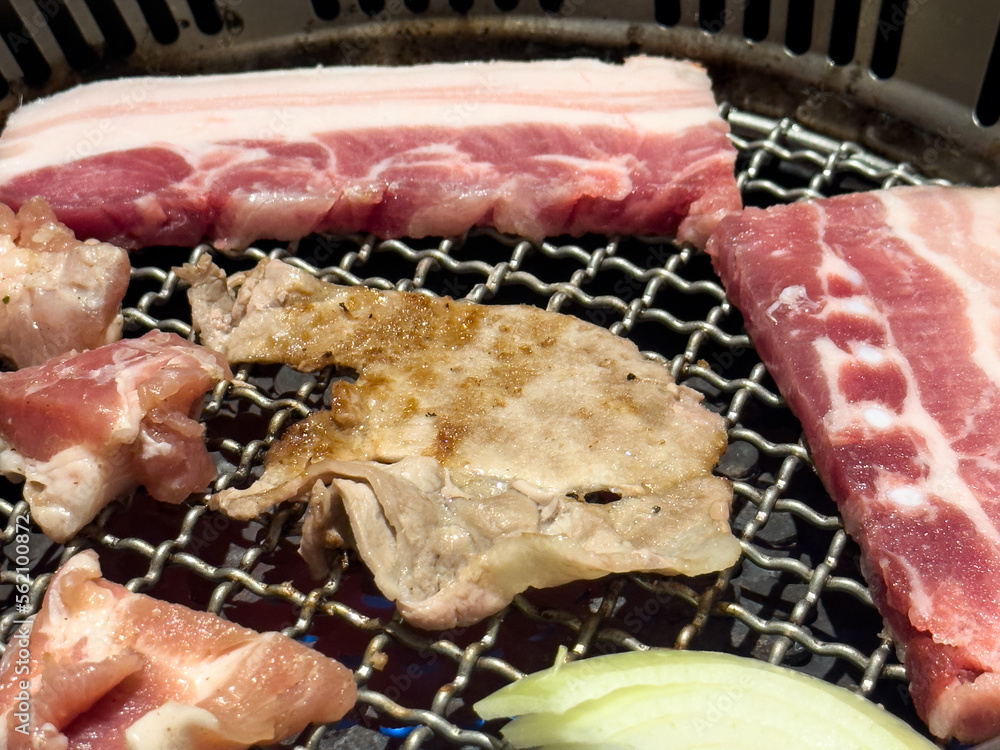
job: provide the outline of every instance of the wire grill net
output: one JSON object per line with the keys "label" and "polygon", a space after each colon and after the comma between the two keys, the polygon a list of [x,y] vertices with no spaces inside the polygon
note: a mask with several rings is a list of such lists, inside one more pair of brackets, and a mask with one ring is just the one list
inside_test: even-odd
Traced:
{"label": "wire grill net", "polygon": [[[708,406],[726,415],[731,444],[718,469],[734,481],[733,527],[745,552],[733,570],[693,580],[631,575],[525,593],[503,612],[476,626],[434,634],[413,629],[394,617],[392,605],[380,597],[361,561],[348,555],[327,582],[313,581],[296,552],[299,507],[284,508],[248,524],[213,513],[195,499],[177,507],[155,503],[140,491],[130,501],[110,505],[85,531],[65,546],[54,546],[38,533],[31,534],[31,607],[37,610],[52,571],[81,548],[97,549],[106,576],[140,592],[219,614],[255,629],[280,629],[339,659],[354,670],[360,689],[358,706],[339,727],[313,727],[298,737],[298,748],[340,747],[346,727],[361,724],[362,747],[499,747],[499,722],[483,725],[470,709],[473,702],[523,674],[551,665],[561,645],[574,657],[660,646],[723,650],[784,664],[856,689],[913,722],[904,676],[858,570],[858,553],[814,474],[800,429],[765,372],[703,254],[665,241],[599,237],[537,245],[484,231],[457,242],[380,242],[367,238],[309,238],[297,244],[251,248],[241,258],[215,257],[229,271],[248,268],[265,256],[278,257],[332,281],[468,298],[483,303],[524,302],[579,316],[631,338],[678,379],[704,392]],[[739,153],[737,177],[747,205],[763,205],[866,189],[928,182],[912,167],[883,160],[857,146],[824,138],[787,120],[768,119],[723,106]],[[204,412],[209,444],[221,472],[214,489],[251,481],[268,447],[288,425],[321,407],[332,373],[304,376],[284,367],[240,367],[232,384],[220,384],[208,397]],[[186,298],[171,267],[213,251],[203,245],[191,251],[157,249],[136,253],[125,315],[130,336],[154,327],[191,335]],[[13,540],[17,518],[27,513],[19,485],[0,479],[5,555],[0,580],[0,599],[13,603]],[[21,614],[9,608],[0,617],[0,640],[7,643]]]}

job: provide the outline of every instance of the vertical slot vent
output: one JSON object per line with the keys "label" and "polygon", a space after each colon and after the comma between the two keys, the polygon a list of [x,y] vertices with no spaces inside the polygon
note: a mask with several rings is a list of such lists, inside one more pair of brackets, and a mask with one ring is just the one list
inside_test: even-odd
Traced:
{"label": "vertical slot vent", "polygon": [[678,24],[680,20],[680,0],[655,0],[654,7],[654,17],[657,23],[666,26],[674,26]]}
{"label": "vertical slot vent", "polygon": [[975,110],[976,121],[983,126],[992,126],[1000,120],[1000,29],[998,29]]}
{"label": "vertical slot vent", "polygon": [[0,33],[22,71],[24,80],[29,86],[40,86],[51,76],[51,69],[29,33],[25,25],[9,3],[0,3]]}
{"label": "vertical slot vent", "polygon": [[420,14],[426,12],[429,7],[429,0],[404,0],[404,5],[407,9],[416,14]]}
{"label": "vertical slot vent", "polygon": [[833,16],[828,51],[828,55],[831,61],[838,65],[846,65],[854,58],[861,6],[861,0],[836,0]]}
{"label": "vertical slot vent", "polygon": [[35,0],[35,4],[41,15],[34,18],[43,18],[61,49],[68,64],[76,70],[84,70],[93,66],[97,61],[97,56],[94,50],[88,45],[63,0],[53,0],[46,2]]}
{"label": "vertical slot vent", "polygon": [[464,14],[468,13],[472,8],[475,0],[449,0],[449,5],[451,9],[459,13]]}
{"label": "vertical slot vent", "polygon": [[86,0],[86,4],[104,38],[104,57],[119,58],[126,57],[134,52],[136,46],[134,37],[113,0]]}
{"label": "vertical slot vent", "polygon": [[901,41],[907,13],[908,0],[882,0],[876,32],[870,68],[873,74],[880,79],[890,78],[896,70]]}
{"label": "vertical slot vent", "polygon": [[494,0],[494,5],[502,12],[509,12],[514,10],[517,8],[519,0]]}
{"label": "vertical slot vent", "polygon": [[744,4],[744,19],[743,34],[745,38],[754,41],[762,41],[767,37],[769,30],[770,0],[747,0]]}
{"label": "vertical slot vent", "polygon": [[787,17],[787,24],[785,32],[785,46],[792,53],[797,55],[805,54],[810,48],[812,43],[812,30],[814,7],[814,0],[788,0]]}
{"label": "vertical slot vent", "polygon": [[700,28],[710,33],[717,33],[721,31],[725,24],[725,0],[700,0],[698,16]]}
{"label": "vertical slot vent", "polygon": [[385,5],[384,0],[358,0],[358,5],[362,12],[369,17],[372,17],[376,16],[384,10]]}
{"label": "vertical slot vent", "polygon": [[160,44],[167,45],[177,40],[179,36],[179,28],[165,0],[137,0],[141,11],[150,29],[155,40]]}
{"label": "vertical slot vent", "polygon": [[340,13],[340,5],[338,0],[311,0],[313,11],[318,18],[325,21],[331,21],[336,19]]}
{"label": "vertical slot vent", "polygon": [[214,0],[186,0],[191,11],[197,27],[201,32],[207,35],[214,35],[219,33],[223,27],[223,21]]}

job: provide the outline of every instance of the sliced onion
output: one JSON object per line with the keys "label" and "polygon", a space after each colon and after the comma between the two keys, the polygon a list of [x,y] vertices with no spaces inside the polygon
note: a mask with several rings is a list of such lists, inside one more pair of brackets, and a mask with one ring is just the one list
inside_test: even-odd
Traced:
{"label": "sliced onion", "polygon": [[813,677],[758,660],[713,652],[654,650],[600,656],[564,664],[534,674],[501,689],[474,705],[483,719],[514,717],[501,732],[514,748],[621,750],[734,748],[770,750],[793,747],[799,750],[933,750],[936,746],[898,718],[856,693]]}

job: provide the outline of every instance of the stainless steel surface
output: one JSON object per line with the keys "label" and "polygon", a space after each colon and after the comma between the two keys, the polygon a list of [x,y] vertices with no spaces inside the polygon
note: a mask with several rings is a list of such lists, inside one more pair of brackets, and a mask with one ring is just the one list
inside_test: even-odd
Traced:
{"label": "stainless steel surface", "polygon": [[[858,550],[845,533],[835,509],[813,473],[799,425],[783,405],[702,253],[654,239],[594,237],[551,240],[540,245],[479,231],[460,242],[379,242],[369,238],[312,238],[290,245],[252,247],[242,259],[217,258],[224,267],[245,267],[270,254],[336,282],[464,297],[484,303],[526,302],[581,317],[634,340],[679,379],[705,392],[707,403],[727,417],[731,445],[719,469],[734,480],[733,528],[742,540],[744,554],[733,570],[697,579],[623,576],[520,595],[509,609],[476,626],[439,633],[419,632],[397,619],[353,554],[328,581],[312,581],[295,550],[298,508],[285,508],[256,522],[239,523],[207,510],[196,498],[179,507],[157,504],[139,492],[132,501],[111,506],[73,542],[60,549],[36,533],[31,540],[31,603],[37,607],[53,569],[82,547],[98,549],[107,576],[137,591],[221,614],[246,626],[282,630],[344,660],[355,672],[361,699],[348,721],[386,736],[393,748],[498,747],[499,722],[481,726],[469,705],[508,681],[551,664],[563,645],[573,658],[656,646],[724,650],[790,666],[859,691],[918,726],[908,699],[903,673],[858,571]],[[914,168],[880,158],[856,145],[824,137],[787,119],[773,119],[724,106],[739,153],[738,180],[746,201],[756,206],[890,185],[927,182]],[[222,471],[217,487],[249,480],[269,445],[290,423],[321,407],[330,373],[304,377],[283,367],[241,367],[233,384],[219,386],[207,400],[205,414],[210,446]],[[126,316],[130,336],[155,326],[189,335],[187,302],[171,267],[210,250],[204,246],[190,250],[146,250],[136,254]],[[27,512],[18,485],[0,480],[0,511],[6,555],[0,573],[0,601],[9,593],[16,577],[11,560],[16,519]],[[299,738],[299,747],[334,747],[344,727],[309,730]],[[0,615],[0,641],[9,640],[17,611]]]}

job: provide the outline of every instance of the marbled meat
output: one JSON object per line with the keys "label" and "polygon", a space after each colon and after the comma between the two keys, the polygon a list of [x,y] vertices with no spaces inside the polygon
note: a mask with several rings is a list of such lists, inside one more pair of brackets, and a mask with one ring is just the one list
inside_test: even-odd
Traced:
{"label": "marbled meat", "polygon": [[301,552],[318,572],[323,572],[323,545],[354,543],[379,584],[410,622],[429,629],[472,623],[503,608],[519,591],[628,571],[698,574],[725,568],[736,561],[740,548],[727,523],[733,490],[711,471],[727,443],[724,421],[701,405],[700,394],[676,384],[661,364],[645,359],[631,342],[578,319],[526,306],[486,306],[423,295],[333,285],[276,260],[228,279],[206,258],[180,272],[192,285],[193,318],[203,343],[223,353],[232,362],[281,362],[309,372],[331,365],[355,377],[336,380],[330,390],[331,405],[292,426],[268,452],[262,478],[247,489],[227,489],[212,497],[212,505],[237,518],[251,518],[285,500],[310,499]]}
{"label": "marbled meat", "polygon": [[454,236],[480,224],[531,238],[589,232],[676,236],[701,245],[723,214],[741,208],[733,168],[735,156],[704,70],[692,63],[640,56],[618,66],[588,59],[420,65],[405,67],[338,67],[175,78],[126,78],[89,84],[26,105],[13,113],[0,139],[0,199],[15,206],[40,193],[74,231],[132,248],[160,244],[191,246],[207,236],[220,248],[239,248],[259,239],[293,240],[313,232],[371,232],[383,237]]}
{"label": "marbled meat", "polygon": [[112,245],[91,240],[78,241],[69,229],[57,221],[53,212],[41,198],[35,197],[24,203],[16,215],[8,206],[0,204],[0,359],[19,367],[41,364],[51,358],[70,352],[97,347],[120,339],[122,331],[121,303],[128,287],[130,267],[126,251]]}
{"label": "marbled meat", "polygon": [[40,612],[11,636],[0,664],[0,745],[7,750],[228,750],[278,742],[301,731],[309,724],[338,721],[354,704],[356,691],[351,672],[334,660],[276,632],[258,633],[211,614],[160,601],[103,579],[96,554],[85,550],[64,563],[49,584]]}
{"label": "marbled meat", "polygon": [[204,444],[204,426],[197,421],[205,392],[216,382],[232,376],[225,361],[216,353],[170,333],[152,331],[137,339],[126,339],[78,354],[57,358],[42,365],[0,374],[0,474],[25,480],[23,495],[38,526],[52,539],[61,543],[83,528],[105,505],[143,485],[156,500],[178,504],[196,490],[205,489],[217,473]]}
{"label": "marbled meat", "polygon": [[1000,189],[902,187],[746,212],[723,221],[707,246],[732,302],[743,312],[747,330],[770,373],[802,424],[819,475],[838,504],[848,530],[861,546],[863,568],[880,612],[904,653],[914,704],[934,735],[975,742],[1000,733],[1000,474]]}

